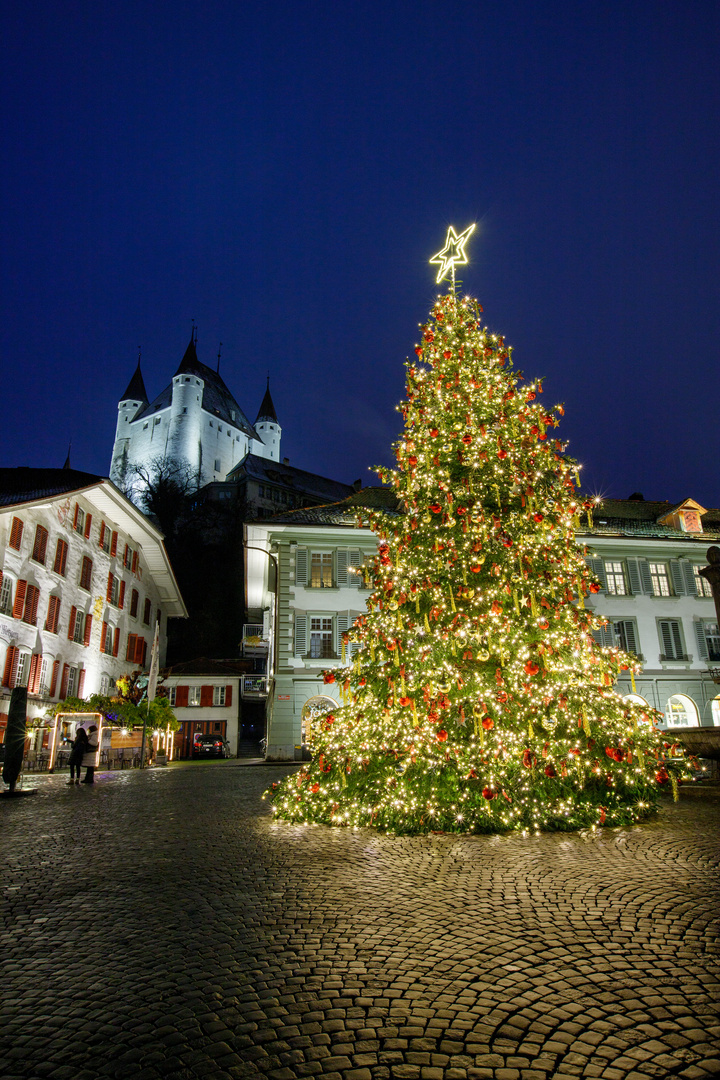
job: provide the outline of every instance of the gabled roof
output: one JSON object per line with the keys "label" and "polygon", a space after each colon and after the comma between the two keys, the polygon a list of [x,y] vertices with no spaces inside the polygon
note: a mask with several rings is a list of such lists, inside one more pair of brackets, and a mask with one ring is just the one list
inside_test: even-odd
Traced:
{"label": "gabled roof", "polygon": [[355,527],[363,509],[383,510],[391,514],[402,513],[398,498],[391,489],[380,487],[368,487],[357,492],[345,499],[335,503],[289,511],[270,517],[259,519],[257,524],[326,525]]}
{"label": "gabled roof", "polygon": [[83,495],[108,519],[137,541],[142,549],[143,559],[158,589],[163,609],[170,615],[176,617],[187,617],[187,611],[164,546],[162,533],[109,479],[71,469],[38,469],[21,467],[16,469],[0,469],[0,506],[9,509],[16,507],[28,508],[61,499],[70,495]]}
{"label": "gabled roof", "polygon": [[19,467],[15,468],[0,468],[0,506],[18,506],[25,503],[42,501],[71,492],[79,491],[103,482],[103,477],[69,468],[40,468]]}
{"label": "gabled roof", "polygon": [[267,421],[278,424],[277,416],[270,392],[269,387],[269,378],[268,376],[267,387],[255,423],[256,424],[261,421]]}
{"label": "gabled roof", "polygon": [[[588,526],[587,514],[582,515],[583,525],[579,531],[599,534],[677,538],[701,541],[705,538],[713,538],[720,530],[720,510],[705,510],[690,498],[679,502],[645,500],[641,498],[624,499],[605,499],[592,509],[592,527]],[[696,533],[685,532],[668,523],[673,513],[681,508],[696,509],[700,513],[703,531]]]}
{"label": "gabled roof", "polygon": [[138,360],[137,368],[131,379],[125,392],[120,399],[120,401],[131,400],[137,401],[141,403],[147,403],[148,399],[144,382],[141,371],[140,360]]}
{"label": "gabled roof", "polygon": [[[192,338],[173,378],[183,375],[195,376],[204,382],[201,406],[204,410],[230,426],[242,431],[245,435],[262,443],[262,439],[251,424],[218,373],[198,360],[195,342]],[[140,420],[170,406],[172,402],[172,382],[150,403],[133,417],[134,421]]]}
{"label": "gabled roof", "polygon": [[262,482],[267,482],[292,492],[304,494],[324,502],[336,502],[352,494],[354,490],[353,485],[341,483],[303,470],[252,454],[248,454],[227,474],[226,482],[237,482],[246,477]]}

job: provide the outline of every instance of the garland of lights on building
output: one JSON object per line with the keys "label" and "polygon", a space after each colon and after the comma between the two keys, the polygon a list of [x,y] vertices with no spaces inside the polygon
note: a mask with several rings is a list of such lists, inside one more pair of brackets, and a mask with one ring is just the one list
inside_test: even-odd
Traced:
{"label": "garland of lights on building", "polygon": [[668,781],[675,792],[684,767],[668,760],[683,754],[662,741],[652,709],[622,697],[614,687],[621,670],[639,671],[637,659],[616,649],[600,648],[592,634],[603,622],[585,607],[584,597],[599,589],[574,538],[581,510],[591,514],[591,503],[579,493],[579,469],[554,433],[564,408],[544,405],[542,379],[524,380],[504,339],[485,328],[477,301],[456,295],[455,266],[468,262],[464,248],[474,226],[459,235],[450,228],[444,249],[430,261],[439,264],[438,281],[451,276],[449,292],[437,298],[407,367],[403,434],[394,446],[398,468],[377,470],[382,481],[397,492],[399,512],[367,512],[379,540],[377,560],[363,570],[374,583],[366,612],[345,636],[341,666],[325,674],[325,682],[339,684],[339,706],[314,724],[312,761],[270,791],[274,813],[291,821],[375,827],[397,833],[567,829],[639,822],[655,808],[660,785]]}

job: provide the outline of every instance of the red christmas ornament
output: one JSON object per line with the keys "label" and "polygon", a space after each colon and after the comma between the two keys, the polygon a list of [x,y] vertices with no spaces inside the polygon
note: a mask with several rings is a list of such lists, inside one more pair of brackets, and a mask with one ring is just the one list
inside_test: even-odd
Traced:
{"label": "red christmas ornament", "polygon": [[494,727],[494,723],[493,719],[489,717],[485,717],[482,721],[482,727],[486,730],[490,730]]}
{"label": "red christmas ornament", "polygon": [[433,513],[438,514],[442,512],[442,508],[441,505],[437,503],[432,503],[429,508]]}
{"label": "red christmas ornament", "polygon": [[538,523],[542,522],[544,520],[544,516],[541,512],[537,512],[533,514],[533,520]]}
{"label": "red christmas ornament", "polygon": [[445,349],[443,353],[443,357],[447,360],[451,359],[452,355],[452,351],[448,349]]}
{"label": "red christmas ornament", "polygon": [[436,733],[436,737],[439,742],[445,742],[448,737],[447,731],[441,729]]}
{"label": "red christmas ornament", "polygon": [[408,696],[404,696],[399,699],[401,706],[405,707],[411,704],[411,698]]}
{"label": "red christmas ornament", "polygon": [[546,776],[552,778],[556,776],[556,772],[554,768],[551,764],[547,764],[544,770]]}
{"label": "red christmas ornament", "polygon": [[591,593],[599,593],[601,589],[600,583],[592,582],[589,587]]}
{"label": "red christmas ornament", "polygon": [[335,675],[331,672],[325,672],[323,675],[323,679],[325,684],[331,684],[335,682]]}
{"label": "red christmas ornament", "polygon": [[465,434],[462,438],[462,442],[467,445],[471,444],[473,440],[471,435],[469,434]]}
{"label": "red christmas ornament", "polygon": [[522,762],[523,766],[527,768],[531,768],[535,764],[536,760],[535,756],[530,749],[525,749],[523,756]]}
{"label": "red christmas ornament", "polygon": [[489,787],[485,787],[482,792],[484,798],[489,801],[493,799],[496,793]]}
{"label": "red christmas ornament", "polygon": [[525,666],[525,671],[527,675],[532,676],[536,675],[539,671],[539,665],[533,661],[528,661]]}
{"label": "red christmas ornament", "polygon": [[436,428],[431,428],[429,433],[432,438],[437,437],[438,433],[438,429]]}
{"label": "red christmas ornament", "polygon": [[311,789],[310,789],[312,793],[318,793],[320,786],[317,782],[312,785]]}

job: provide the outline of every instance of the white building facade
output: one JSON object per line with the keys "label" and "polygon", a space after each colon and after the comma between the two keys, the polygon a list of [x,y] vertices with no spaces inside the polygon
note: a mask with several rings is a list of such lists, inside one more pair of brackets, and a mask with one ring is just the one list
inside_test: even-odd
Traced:
{"label": "white building facade", "polygon": [[714,672],[720,677],[720,637],[716,611],[709,582],[698,572],[707,565],[707,548],[720,540],[720,512],[707,511],[691,499],[677,505],[634,499],[604,501],[592,513],[592,527],[579,530],[578,541],[589,546],[588,562],[600,581],[602,591],[587,598],[588,606],[607,618],[607,624],[597,636],[602,645],[620,647],[638,656],[644,669],[632,682],[626,674],[618,682],[620,692],[640,697],[664,716],[660,726],[669,729],[720,726],[720,687],[714,681]]}
{"label": "white building facade", "polygon": [[198,489],[207,483],[221,481],[249,453],[279,461],[281,432],[268,387],[255,426],[250,423],[218,372],[199,361],[193,337],[171,382],[151,403],[148,399],[139,364],[119,404],[115,438],[109,478],[122,490],[132,493],[134,465],[150,469],[157,461],[170,462],[187,468]]}
{"label": "white building facade", "polygon": [[28,686],[28,719],[42,718],[50,705],[69,696],[86,697],[94,693],[114,693],[116,679],[130,670],[148,667],[155,625],[159,622],[161,661],[165,653],[168,617],[188,617],[158,529],[107,479],[68,469],[0,469],[0,727],[4,727],[11,690],[16,686]]}
{"label": "white building facade", "polygon": [[245,525],[246,601],[253,637],[253,649],[265,642],[267,655],[266,676],[247,677],[245,698],[266,698],[267,741],[266,758],[273,760],[299,760],[306,756],[308,712],[315,703],[321,712],[328,698],[337,699],[337,686],[324,684],[323,671],[338,665],[343,658],[342,634],[365,611],[370,588],[359,568],[376,557],[377,538],[369,528],[357,526],[358,510],[348,507],[348,501],[333,507],[320,507],[300,511],[266,522]]}
{"label": "white building facade", "polygon": [[[597,636],[602,646],[617,646],[637,655],[644,670],[632,680],[628,672],[618,681],[618,692],[641,699],[662,715],[661,729],[720,727],[720,688],[713,679],[720,676],[720,635],[710,586],[699,572],[707,563],[707,548],[720,540],[720,511],[706,511],[690,499],[678,505],[631,500],[608,500],[593,511],[592,520],[577,533],[577,542],[588,547],[587,561],[600,581],[601,591],[586,598],[585,603],[608,620]],[[248,654],[263,650],[267,658],[265,672],[247,680],[247,697],[266,700],[267,758],[296,761],[306,755],[307,713],[315,701],[322,712],[326,700],[338,698],[337,684],[325,685],[322,672],[343,660],[342,634],[365,609],[370,589],[354,569],[371,561],[377,551],[377,536],[356,521],[369,492],[378,492],[375,505],[391,505],[387,490],[367,489],[337,505],[302,510],[245,526],[246,594],[251,645]]]}

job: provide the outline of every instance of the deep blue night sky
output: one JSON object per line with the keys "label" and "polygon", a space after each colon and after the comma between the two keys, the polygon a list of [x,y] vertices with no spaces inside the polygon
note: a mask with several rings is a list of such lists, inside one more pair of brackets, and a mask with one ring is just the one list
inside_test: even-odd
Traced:
{"label": "deep blue night sky", "polygon": [[71,438],[73,467],[108,474],[117,406],[142,346],[144,378],[151,398],[170,381],[197,319],[199,358],[212,365],[222,340],[221,374],[253,422],[269,375],[290,463],[343,481],[377,482],[367,466],[390,461],[389,446],[398,433],[404,369],[436,290],[430,258],[444,243],[446,228],[478,221],[463,282],[483,305],[488,326],[515,346],[515,364],[531,376],[544,374],[547,402],[565,401],[566,417],[561,429],[592,493],[720,504],[717,439],[720,326],[720,62],[720,5],[702,0],[592,3],[557,0],[261,3],[240,0],[19,3],[5,5],[0,93],[3,114],[2,227],[3,420],[0,465],[61,465]]}

